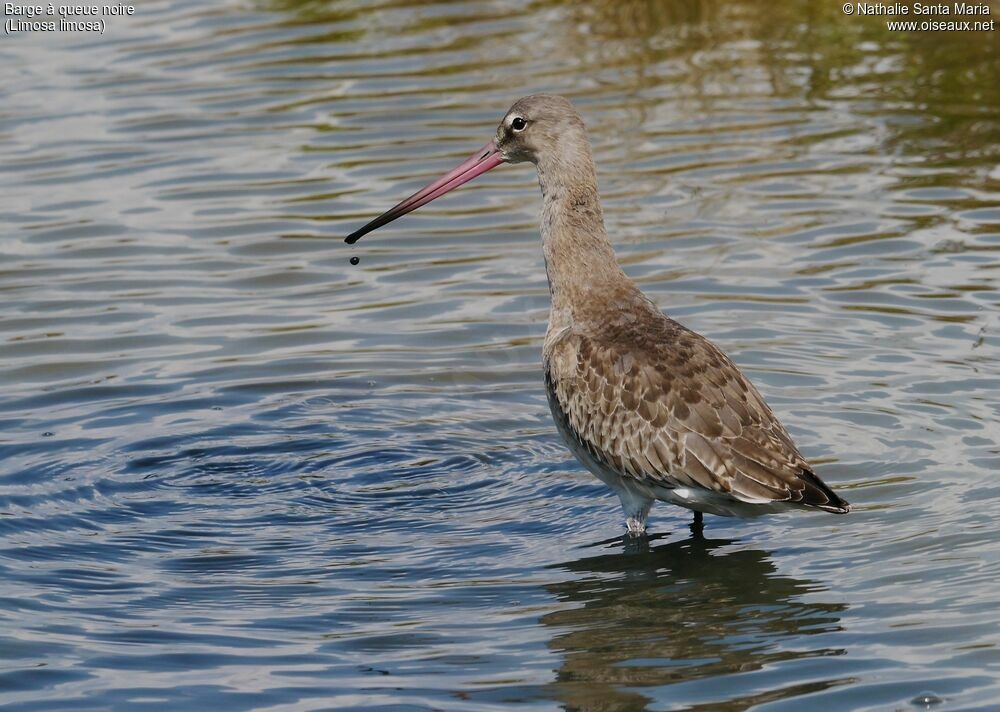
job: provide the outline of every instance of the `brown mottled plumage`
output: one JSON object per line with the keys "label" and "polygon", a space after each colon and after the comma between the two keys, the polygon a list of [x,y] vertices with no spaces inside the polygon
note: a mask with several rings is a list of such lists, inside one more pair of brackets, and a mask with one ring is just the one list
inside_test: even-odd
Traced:
{"label": "brown mottled plumage", "polygon": [[594,165],[582,119],[566,98],[535,94],[517,101],[502,120],[495,139],[461,166],[348,237],[349,242],[431,200],[500,163],[532,162],[536,165],[543,198],[541,230],[552,305],[543,351],[545,379],[550,406],[558,429],[581,462],[620,496],[630,532],[644,532],[647,514],[654,500],[668,501],[696,511],[723,515],[752,516],[795,506],[846,514],[851,506],[830,490],[814,473],[759,393],[727,356],[705,338],[662,314],[619,267],[605,230]]}

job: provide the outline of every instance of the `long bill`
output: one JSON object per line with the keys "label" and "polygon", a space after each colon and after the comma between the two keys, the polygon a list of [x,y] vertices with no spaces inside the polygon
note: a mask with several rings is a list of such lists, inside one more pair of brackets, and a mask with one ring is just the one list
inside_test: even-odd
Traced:
{"label": "long bill", "polygon": [[503,162],[494,139],[488,143],[464,162],[420,190],[345,238],[345,243],[352,244],[368,233],[391,222],[404,215],[430,202],[499,165]]}

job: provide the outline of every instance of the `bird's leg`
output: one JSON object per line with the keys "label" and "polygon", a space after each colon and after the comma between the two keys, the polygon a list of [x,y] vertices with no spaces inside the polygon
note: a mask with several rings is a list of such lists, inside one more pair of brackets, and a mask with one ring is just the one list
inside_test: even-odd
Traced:
{"label": "bird's leg", "polygon": [[692,532],[696,534],[700,534],[703,530],[703,512],[695,510],[694,515],[693,521],[690,528]]}
{"label": "bird's leg", "polygon": [[618,493],[626,520],[627,532],[629,536],[641,536],[645,534],[646,528],[646,521],[654,500],[649,497],[626,488],[622,488]]}

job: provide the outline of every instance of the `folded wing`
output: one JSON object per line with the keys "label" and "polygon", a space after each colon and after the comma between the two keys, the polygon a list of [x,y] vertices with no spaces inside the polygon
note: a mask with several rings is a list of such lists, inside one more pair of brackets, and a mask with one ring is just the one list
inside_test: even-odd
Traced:
{"label": "folded wing", "polygon": [[650,321],[602,324],[600,338],[568,328],[547,349],[546,366],[554,395],[579,441],[620,475],[670,487],[697,487],[723,493],[746,503],[790,502],[838,513],[849,512],[849,505],[829,489],[813,472],[760,394],[732,362],[708,340],[657,312]]}

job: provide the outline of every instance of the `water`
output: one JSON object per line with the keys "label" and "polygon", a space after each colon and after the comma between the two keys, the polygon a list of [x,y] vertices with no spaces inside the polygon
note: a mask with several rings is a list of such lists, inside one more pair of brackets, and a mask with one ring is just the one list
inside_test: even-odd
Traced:
{"label": "water", "polygon": [[[1000,33],[888,34],[881,18],[844,17],[839,3],[479,2],[178,1],[141,3],[133,17],[110,18],[106,35],[24,34],[0,42],[0,385],[0,706],[4,709],[718,709],[929,709],[983,709],[1000,704],[1000,539],[995,522],[1000,464],[1000,167]],[[851,516],[780,516],[747,522],[707,517],[704,541],[690,537],[687,513],[661,504],[653,510],[649,546],[624,547],[617,500],[570,459],[549,419],[538,363],[548,304],[537,231],[538,190],[529,166],[505,167],[348,248],[340,239],[482,145],[514,98],[541,89],[569,94],[585,114],[595,145],[609,229],[626,269],[668,313],[714,339],[749,373],[827,481],[855,505]]]}

